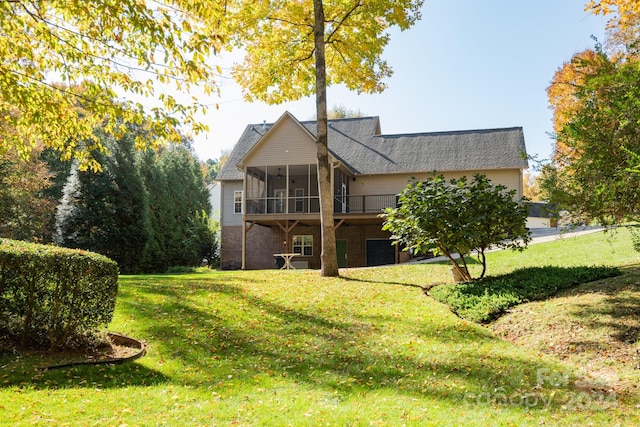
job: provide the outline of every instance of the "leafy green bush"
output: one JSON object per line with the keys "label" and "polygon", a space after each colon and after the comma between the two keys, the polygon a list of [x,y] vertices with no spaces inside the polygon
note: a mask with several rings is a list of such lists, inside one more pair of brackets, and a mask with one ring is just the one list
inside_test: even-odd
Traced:
{"label": "leafy green bush", "polygon": [[484,279],[466,283],[442,285],[431,289],[430,294],[437,300],[448,305],[452,311],[462,318],[476,322],[487,323],[497,318],[509,308],[521,303],[536,300],[540,300],[555,295],[558,291],[572,287],[583,283],[620,275],[620,269],[613,267],[570,267],[566,268],[547,266],[520,269],[506,275],[495,277],[488,277]]}
{"label": "leafy green bush", "polygon": [[[412,249],[416,253],[425,253],[431,251],[438,255],[446,256],[461,279],[466,282],[473,280],[469,272],[465,257],[475,251],[482,266],[480,278],[484,277],[486,270],[486,251],[492,247],[523,251],[531,239],[530,231],[526,228],[528,209],[523,200],[515,201],[516,191],[501,184],[494,185],[484,174],[475,174],[469,183],[466,176],[445,180],[443,175],[430,177],[423,181],[410,182],[397,199],[399,206],[395,208],[388,208],[380,215],[384,220],[382,229],[390,231],[394,244],[403,244],[406,250]],[[453,257],[457,253],[460,257]]]}
{"label": "leafy green bush", "polygon": [[0,330],[22,340],[23,344],[56,347],[63,347],[68,341],[90,332],[98,326],[107,325],[112,319],[117,293],[118,268],[115,262],[101,255],[84,251],[68,249],[4,239],[0,239],[0,315]]}

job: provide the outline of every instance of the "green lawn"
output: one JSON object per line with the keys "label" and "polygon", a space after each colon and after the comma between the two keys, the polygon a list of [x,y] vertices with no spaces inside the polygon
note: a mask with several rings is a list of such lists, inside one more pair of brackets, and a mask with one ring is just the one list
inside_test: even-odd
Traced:
{"label": "green lawn", "polygon": [[[116,316],[109,329],[147,341],[149,354],[137,361],[113,366],[84,366],[43,372],[36,369],[48,363],[46,359],[8,354],[0,355],[0,425],[95,425],[99,426],[184,425],[309,425],[372,425],[376,426],[423,425],[640,425],[637,397],[581,388],[574,385],[579,367],[497,338],[489,329],[457,318],[447,307],[426,296],[420,287],[451,280],[447,264],[422,264],[342,271],[342,278],[322,279],[316,271],[255,271],[213,272],[185,275],[121,276]],[[502,274],[524,266],[547,265],[628,265],[638,260],[624,231],[609,242],[603,233],[534,246],[522,253],[498,252],[489,255],[489,275]]]}

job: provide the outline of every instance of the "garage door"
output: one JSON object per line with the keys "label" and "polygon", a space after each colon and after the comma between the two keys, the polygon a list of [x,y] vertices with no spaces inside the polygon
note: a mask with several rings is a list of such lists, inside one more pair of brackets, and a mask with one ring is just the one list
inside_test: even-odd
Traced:
{"label": "garage door", "polygon": [[367,240],[366,244],[367,258],[367,266],[372,266],[394,264],[395,262],[395,248],[387,238],[383,240]]}

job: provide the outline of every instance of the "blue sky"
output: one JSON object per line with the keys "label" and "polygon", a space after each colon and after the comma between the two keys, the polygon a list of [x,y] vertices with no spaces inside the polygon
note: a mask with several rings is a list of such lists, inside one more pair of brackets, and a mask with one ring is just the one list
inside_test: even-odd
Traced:
{"label": "blue sky", "polygon": [[[551,112],[548,108],[546,89],[555,71],[575,53],[594,46],[592,35],[603,41],[605,18],[588,15],[584,10],[585,0],[425,0],[421,21],[405,32],[394,31],[383,56],[394,69],[394,76],[387,80],[388,88],[383,94],[361,95],[338,86],[328,90],[328,106],[339,105],[373,116],[380,116],[382,133],[389,134],[523,126],[528,153],[544,159],[550,156],[553,141],[546,134],[552,130]],[[245,103],[237,86],[230,78],[222,79],[221,96],[199,99],[209,104],[219,104],[219,109],[210,108],[205,119],[211,132],[195,137],[195,149],[201,159],[218,158],[223,150],[231,149],[248,123],[274,122],[285,110],[303,121],[315,118],[315,101],[311,97],[295,102],[271,106],[261,103]]]}

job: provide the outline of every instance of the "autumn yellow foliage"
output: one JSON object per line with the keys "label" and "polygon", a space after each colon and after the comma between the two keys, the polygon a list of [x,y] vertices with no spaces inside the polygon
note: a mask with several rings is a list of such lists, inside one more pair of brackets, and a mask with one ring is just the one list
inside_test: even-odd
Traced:
{"label": "autumn yellow foliage", "polygon": [[[586,50],[576,54],[559,68],[554,75],[550,85],[547,89],[547,94],[551,110],[553,111],[553,127],[556,134],[560,133],[566,124],[570,122],[571,118],[582,108],[582,105],[576,97],[576,92],[579,87],[583,85],[588,77],[594,75],[597,69],[598,54],[593,50]],[[567,148],[561,141],[557,141],[553,155],[555,160],[561,159],[568,155]]]}
{"label": "autumn yellow foliage", "polygon": [[[198,86],[209,92],[214,89],[215,68],[209,64],[209,57],[219,48],[221,36],[218,25],[222,12],[218,2],[203,0],[148,2],[137,0],[89,0],[83,1],[49,0],[32,2],[0,0],[0,118],[3,123],[0,129],[0,153],[16,147],[25,159],[33,148],[41,145],[59,150],[63,159],[78,159],[83,167],[100,168],[91,154],[104,149],[93,131],[98,127],[108,134],[119,135],[126,131],[126,123],[147,123],[159,141],[179,142],[185,133],[203,131],[207,126],[196,121],[193,115],[204,110],[203,105],[183,103],[166,88],[187,93],[191,87]],[[153,106],[143,105],[139,98],[153,98]],[[82,92],[72,89],[82,87]]]}
{"label": "autumn yellow foliage", "polygon": [[[576,97],[576,91],[603,66],[603,58],[593,48],[575,54],[556,71],[547,91],[550,108],[553,112],[553,130],[558,135],[583,106]],[[597,15],[608,16],[606,42],[607,51],[610,59],[614,62],[637,57],[638,53],[633,47],[640,38],[639,26],[640,22],[640,1],[634,0],[605,0],[595,1],[591,0],[585,6],[585,11]],[[560,139],[556,144],[553,156],[554,160],[561,166],[562,162],[580,155],[579,151],[574,148],[572,153]]]}
{"label": "autumn yellow foliage", "polygon": [[598,15],[613,15],[608,22],[608,27],[614,27],[623,28],[638,22],[637,18],[640,16],[640,3],[636,0],[607,0],[593,1],[594,0],[587,2],[585,9],[588,12]]}
{"label": "autumn yellow foliage", "polygon": [[[234,67],[233,76],[243,89],[245,98],[251,101],[258,100],[271,104],[278,104],[312,95],[316,92],[314,29],[314,9],[312,0],[267,0],[258,2],[226,1],[227,14],[226,31],[231,42],[230,47],[242,47],[245,53],[244,60]],[[326,55],[326,74],[327,86],[341,84],[359,93],[378,93],[386,88],[385,80],[392,75],[392,68],[381,55],[390,40],[388,31],[394,27],[403,30],[410,28],[419,18],[423,0],[370,0],[364,1],[324,0],[324,40]]]}
{"label": "autumn yellow foliage", "polygon": [[[619,53],[626,50],[627,47],[635,45],[640,38],[640,2],[637,0],[602,0],[600,1],[591,1],[586,4],[585,10],[590,13],[597,15],[610,16],[607,25],[607,45],[611,51]],[[630,52],[628,51],[624,54],[631,55],[637,55],[636,48]]]}

